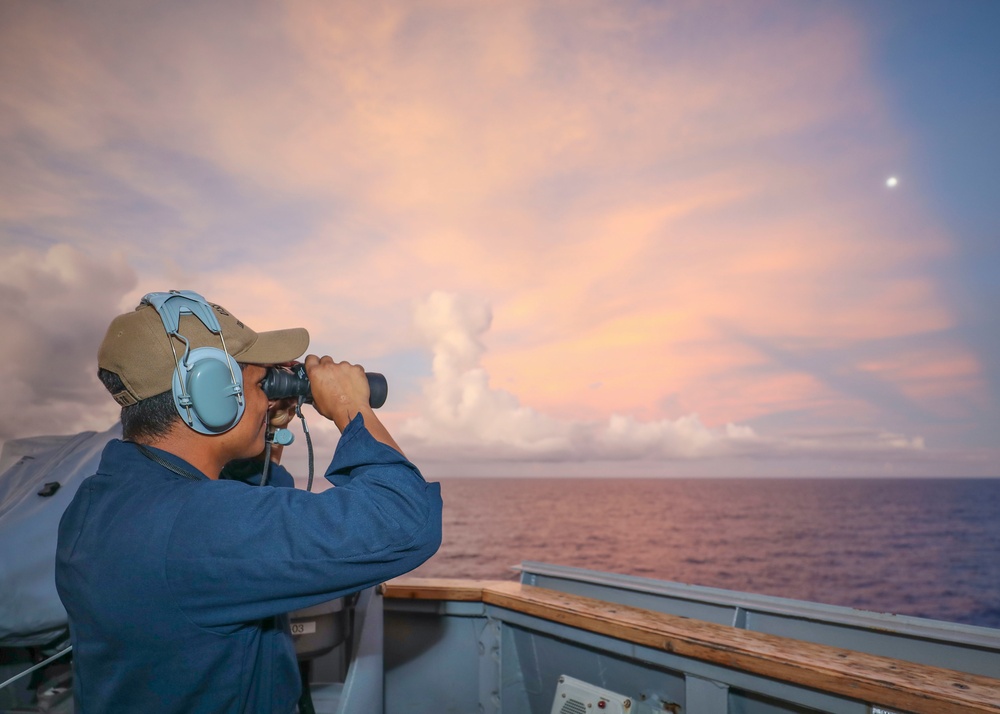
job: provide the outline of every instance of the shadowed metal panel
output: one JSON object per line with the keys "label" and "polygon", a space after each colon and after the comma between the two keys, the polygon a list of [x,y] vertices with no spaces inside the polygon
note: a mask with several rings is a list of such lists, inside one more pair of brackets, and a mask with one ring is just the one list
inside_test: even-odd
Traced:
{"label": "shadowed metal panel", "polygon": [[361,593],[355,608],[356,642],[347,676],[342,690],[337,714],[349,714],[360,712],[367,714],[383,714],[383,624],[382,597],[375,597],[375,589],[371,588]]}
{"label": "shadowed metal panel", "polygon": [[387,712],[405,712],[409,714],[439,714],[449,712],[479,712],[480,678],[480,637],[487,623],[485,617],[442,616],[436,607],[430,611],[409,607],[403,610],[387,609],[385,616],[385,703]]}

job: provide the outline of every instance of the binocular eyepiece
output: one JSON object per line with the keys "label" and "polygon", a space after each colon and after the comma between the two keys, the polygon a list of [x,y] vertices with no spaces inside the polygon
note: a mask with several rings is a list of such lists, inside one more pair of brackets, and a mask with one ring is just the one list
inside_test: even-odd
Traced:
{"label": "binocular eyepiece", "polygon": [[[289,370],[276,368],[269,368],[261,386],[268,399],[274,400],[292,397],[302,398],[305,403],[313,403],[310,384],[304,365],[298,364]],[[388,390],[386,377],[379,373],[371,373],[365,372],[368,381],[370,390],[369,404],[373,408],[377,409],[385,403]]]}

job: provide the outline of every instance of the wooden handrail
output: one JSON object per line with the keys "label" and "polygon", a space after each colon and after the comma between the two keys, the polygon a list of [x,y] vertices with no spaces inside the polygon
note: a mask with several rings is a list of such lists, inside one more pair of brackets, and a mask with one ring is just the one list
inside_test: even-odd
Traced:
{"label": "wooden handrail", "polygon": [[382,593],[386,598],[457,601],[477,601],[652,648],[885,707],[897,708],[916,714],[959,713],[1000,714],[1000,679],[915,663],[716,624],[507,581],[456,580],[401,578],[382,585]]}

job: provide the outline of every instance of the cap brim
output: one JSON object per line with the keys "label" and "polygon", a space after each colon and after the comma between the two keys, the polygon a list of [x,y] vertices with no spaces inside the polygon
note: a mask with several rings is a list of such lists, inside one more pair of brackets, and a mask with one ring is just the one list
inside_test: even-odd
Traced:
{"label": "cap brim", "polygon": [[309,343],[309,335],[307,330],[303,328],[291,328],[287,329],[257,333],[257,338],[252,345],[240,353],[232,355],[239,362],[258,365],[277,364],[294,361],[306,351]]}

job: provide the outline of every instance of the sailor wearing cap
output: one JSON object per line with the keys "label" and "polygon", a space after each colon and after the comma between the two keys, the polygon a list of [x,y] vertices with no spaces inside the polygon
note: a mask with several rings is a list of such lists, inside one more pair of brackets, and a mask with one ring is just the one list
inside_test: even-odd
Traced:
{"label": "sailor wearing cap", "polygon": [[310,336],[301,328],[256,333],[225,309],[189,290],[147,294],[135,311],[114,318],[98,352],[99,376],[121,407],[123,439],[108,443],[96,474],[84,481],[60,522],[55,583],[69,616],[74,656],[74,693],[78,712],[294,712],[300,691],[300,677],[286,614],[367,588],[412,570],[436,552],[441,540],[441,500],[438,484],[428,483],[403,453],[369,406],[369,387],[362,367],[311,354],[304,359],[315,409],[343,432],[325,477],[336,487],[316,494],[292,488],[256,487],[218,477],[227,463],[263,452],[269,418],[288,406],[269,402],[260,385],[268,367],[293,362],[306,350]]}

